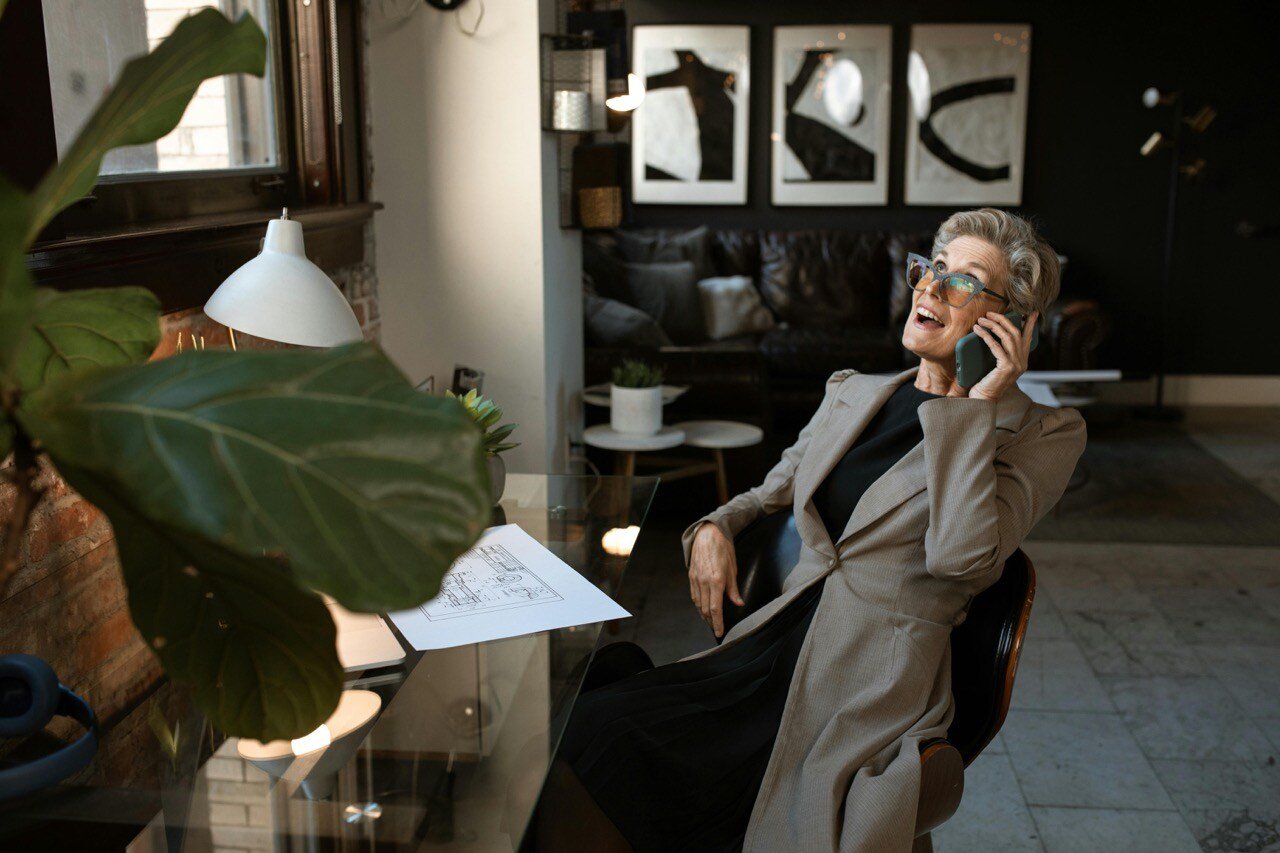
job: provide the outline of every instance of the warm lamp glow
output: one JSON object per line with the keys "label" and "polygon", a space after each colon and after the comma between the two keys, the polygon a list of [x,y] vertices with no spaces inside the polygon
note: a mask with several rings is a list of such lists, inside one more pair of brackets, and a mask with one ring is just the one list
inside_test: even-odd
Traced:
{"label": "warm lamp glow", "polygon": [[329,746],[331,742],[331,734],[327,725],[321,724],[316,730],[302,737],[290,741],[290,747],[293,754],[299,756]]}
{"label": "warm lamp glow", "polygon": [[841,126],[849,126],[855,123],[863,111],[864,103],[864,84],[862,72],[856,63],[846,58],[841,58],[831,63],[826,71],[821,96],[824,107],[835,122]]}
{"label": "warm lamp glow", "polygon": [[602,538],[602,546],[606,553],[616,556],[630,556],[641,529],[637,526],[633,525],[626,528],[614,528],[607,531]]}
{"label": "warm lamp glow", "polygon": [[633,73],[629,73],[627,78],[628,82],[628,94],[615,96],[606,100],[606,106],[610,109],[617,112],[626,112],[634,110],[643,102],[646,92],[644,84],[640,77]]}
{"label": "warm lamp glow", "polygon": [[913,50],[909,53],[907,77],[910,100],[917,120],[922,122],[929,116],[931,107],[931,85],[929,72],[923,58],[918,52]]}

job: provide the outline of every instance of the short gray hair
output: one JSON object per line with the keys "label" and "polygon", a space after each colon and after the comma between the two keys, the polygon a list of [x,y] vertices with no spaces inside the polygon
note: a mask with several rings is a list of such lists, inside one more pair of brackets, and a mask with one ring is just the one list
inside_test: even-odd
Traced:
{"label": "short gray hair", "polygon": [[1060,265],[1056,252],[1038,233],[1034,225],[1022,217],[993,207],[954,213],[940,226],[934,238],[933,251],[934,257],[956,238],[966,236],[980,238],[994,245],[1005,256],[1007,263],[1004,272],[1004,294],[1010,299],[1011,309],[1025,315],[1037,310],[1043,316],[1047,307],[1057,298],[1060,286]]}

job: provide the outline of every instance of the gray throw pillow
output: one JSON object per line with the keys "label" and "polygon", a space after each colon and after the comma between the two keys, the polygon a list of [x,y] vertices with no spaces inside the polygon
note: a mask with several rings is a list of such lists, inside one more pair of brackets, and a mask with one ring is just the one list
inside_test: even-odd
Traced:
{"label": "gray throw pillow", "polygon": [[605,347],[630,347],[655,349],[672,344],[671,340],[654,319],[638,309],[614,300],[589,294],[584,294],[584,319],[589,345]]}
{"label": "gray throw pillow", "polygon": [[623,300],[654,318],[676,344],[691,344],[705,340],[705,332],[694,264],[688,260],[670,263],[625,263],[626,295]]}
{"label": "gray throw pillow", "polygon": [[611,299],[625,299],[625,280],[624,261],[615,239],[610,234],[591,234],[583,236],[582,249],[584,281],[589,280],[593,292]]}
{"label": "gray throw pillow", "polygon": [[741,335],[767,331],[775,327],[775,320],[748,276],[707,277],[697,283],[707,336],[714,342]]}
{"label": "gray throw pillow", "polygon": [[694,264],[696,277],[700,279],[715,275],[711,260],[709,231],[704,225],[685,231],[658,230],[650,232],[617,230],[613,235],[619,252],[624,260],[634,263],[675,262],[686,260]]}

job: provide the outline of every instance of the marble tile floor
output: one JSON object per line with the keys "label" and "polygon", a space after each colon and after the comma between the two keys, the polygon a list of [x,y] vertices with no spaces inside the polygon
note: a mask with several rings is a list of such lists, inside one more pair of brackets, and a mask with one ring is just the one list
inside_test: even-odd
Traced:
{"label": "marble tile floor", "polygon": [[[1037,596],[1008,718],[1000,735],[967,771],[965,797],[957,814],[933,835],[938,851],[1280,851],[1280,548],[1107,542],[1031,541],[1025,546],[1038,571]],[[641,539],[621,598],[635,616],[603,640],[635,640],[661,664],[709,647],[712,637],[690,606],[684,569],[670,557],[687,517],[675,512],[672,518],[656,518]],[[1214,409],[1193,411],[1184,424],[1192,438],[1280,505],[1280,409]]]}

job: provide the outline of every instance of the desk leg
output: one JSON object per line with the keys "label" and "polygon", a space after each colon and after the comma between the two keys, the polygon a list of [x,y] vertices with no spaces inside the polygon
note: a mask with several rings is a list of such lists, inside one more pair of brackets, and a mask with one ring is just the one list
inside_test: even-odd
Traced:
{"label": "desk leg", "polygon": [[716,481],[719,501],[721,506],[728,503],[729,499],[727,481],[727,474],[724,459],[723,451],[717,448],[712,450],[715,466]]}
{"label": "desk leg", "polygon": [[615,460],[615,470],[618,475],[630,477],[634,476],[635,468],[635,452],[631,451],[618,451]]}

